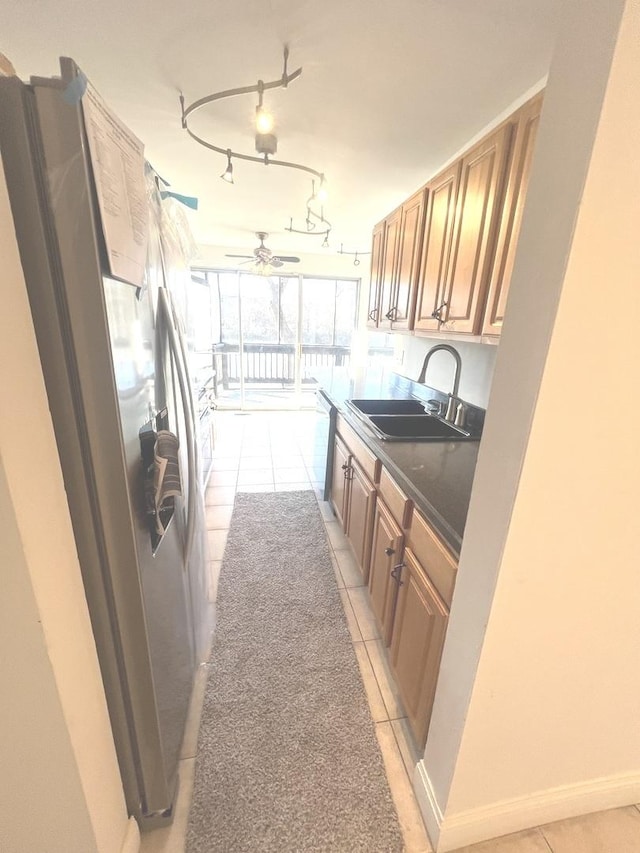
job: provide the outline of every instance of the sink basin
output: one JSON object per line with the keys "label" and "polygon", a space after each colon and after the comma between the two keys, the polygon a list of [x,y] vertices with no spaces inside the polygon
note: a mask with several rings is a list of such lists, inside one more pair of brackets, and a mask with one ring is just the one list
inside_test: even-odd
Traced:
{"label": "sink basin", "polygon": [[470,433],[443,420],[438,417],[426,414],[420,415],[370,415],[367,420],[376,434],[384,440],[399,441],[417,441],[478,440],[478,437],[471,436]]}
{"label": "sink basin", "polygon": [[443,441],[478,440],[479,436],[471,434],[460,427],[456,427],[438,416],[426,413],[423,403],[415,399],[355,399],[345,401],[348,408],[362,420],[381,439],[387,441]]}
{"label": "sink basin", "polygon": [[356,399],[347,401],[347,405],[359,415],[425,415],[425,410],[424,405],[417,400],[413,399]]}

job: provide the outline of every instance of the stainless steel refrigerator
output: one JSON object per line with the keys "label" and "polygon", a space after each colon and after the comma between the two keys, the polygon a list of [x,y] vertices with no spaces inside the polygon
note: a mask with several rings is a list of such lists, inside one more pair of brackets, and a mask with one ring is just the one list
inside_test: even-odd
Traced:
{"label": "stainless steel refrigerator", "polygon": [[[32,78],[28,85],[15,78],[0,79],[0,145],[84,583],[128,808],[144,829],[170,822],[177,792],[179,754],[196,670],[206,656],[212,621],[208,592],[208,568],[201,478],[198,471],[197,417],[189,389],[188,366],[177,305],[184,304],[183,277],[172,275],[170,255],[157,228],[150,234],[144,286],[136,287],[110,276],[80,98],[65,97],[79,72],[72,60],[61,60],[62,78]],[[166,503],[160,534],[149,487],[153,474],[153,439],[162,428],[178,435],[183,494]]]}

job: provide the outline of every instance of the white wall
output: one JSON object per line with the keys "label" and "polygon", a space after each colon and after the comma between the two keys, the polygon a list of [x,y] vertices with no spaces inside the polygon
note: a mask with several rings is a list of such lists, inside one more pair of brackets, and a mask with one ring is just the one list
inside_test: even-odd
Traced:
{"label": "white wall", "polygon": [[425,815],[439,852],[542,822],[640,800],[640,731],[638,727],[640,590],[637,496],[640,469],[637,430],[640,357],[637,330],[640,308],[639,195],[628,188],[640,186],[640,115],[637,86],[640,73],[640,0],[629,0],[612,64],[623,1],[570,0],[550,73],[505,325],[499,350],[430,732],[419,774]]}
{"label": "white wall", "polygon": [[[494,344],[484,344],[456,339],[446,339],[441,335],[432,338],[404,335],[398,335],[396,350],[396,371],[414,380],[418,379],[425,356],[432,347],[440,343],[446,343],[454,347],[461,356],[462,366],[460,376],[459,397],[482,408],[487,407],[498,347]],[[446,393],[451,391],[454,372],[454,359],[445,352],[439,352],[433,355],[429,363],[425,383]]]}
{"label": "white wall", "polygon": [[0,778],[0,849],[12,853],[119,853],[125,837],[134,838],[138,831],[128,821],[114,747],[82,583],[32,323],[15,238],[3,172],[0,167],[0,246],[3,309],[0,313],[0,386],[2,390],[2,417],[0,421],[0,564],[2,568],[2,593],[0,597],[0,751],[2,770]]}

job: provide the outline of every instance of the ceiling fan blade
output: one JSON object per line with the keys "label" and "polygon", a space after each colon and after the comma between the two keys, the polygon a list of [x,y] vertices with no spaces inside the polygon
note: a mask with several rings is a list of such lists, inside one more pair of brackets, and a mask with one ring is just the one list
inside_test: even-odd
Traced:
{"label": "ceiling fan blade", "polygon": [[285,263],[296,263],[300,262],[300,258],[295,256],[285,256],[279,255],[278,254],[277,259]]}
{"label": "ceiling fan blade", "polygon": [[283,262],[280,258],[276,257],[272,257],[269,262],[269,263],[272,267],[277,268],[284,266]]}
{"label": "ceiling fan blade", "polygon": [[239,258],[253,260],[254,256],[230,254],[226,254],[225,257],[232,258]]}

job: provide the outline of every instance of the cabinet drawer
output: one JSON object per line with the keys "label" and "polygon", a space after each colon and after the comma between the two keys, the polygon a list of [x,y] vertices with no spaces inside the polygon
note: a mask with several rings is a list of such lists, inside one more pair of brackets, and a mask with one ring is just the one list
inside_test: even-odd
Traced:
{"label": "cabinet drawer", "polygon": [[381,463],[371,451],[366,446],[351,427],[346,422],[342,416],[338,414],[337,423],[337,431],[360,466],[374,484],[379,483],[380,475]]}
{"label": "cabinet drawer", "polygon": [[385,503],[396,522],[401,528],[405,529],[409,527],[413,507],[413,503],[401,490],[384,467],[382,468],[378,490]]}
{"label": "cabinet drawer", "polygon": [[450,606],[454,589],[457,570],[457,561],[445,547],[424,518],[418,511],[414,510],[408,535],[408,543],[433,584],[446,604]]}

